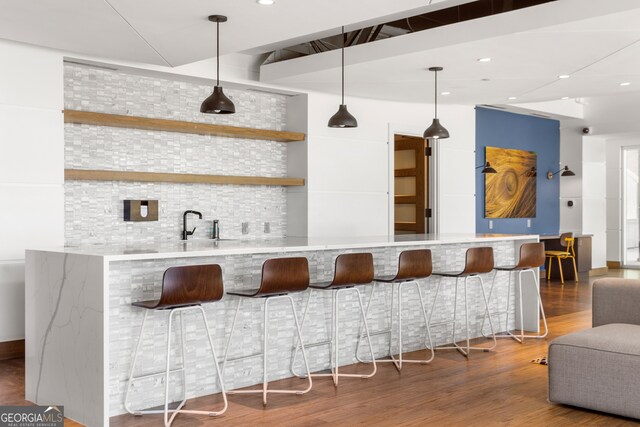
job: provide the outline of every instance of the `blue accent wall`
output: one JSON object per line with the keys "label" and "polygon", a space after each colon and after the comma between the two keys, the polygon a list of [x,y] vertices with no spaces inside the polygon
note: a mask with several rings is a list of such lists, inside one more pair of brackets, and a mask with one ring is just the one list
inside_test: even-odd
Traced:
{"label": "blue accent wall", "polygon": [[557,234],[559,230],[559,174],[549,181],[546,176],[548,171],[556,172],[559,168],[560,146],[559,121],[484,108],[476,107],[476,166],[485,164],[485,147],[489,146],[533,151],[537,154],[536,217],[531,219],[531,227],[527,227],[527,218],[493,218],[493,229],[489,229],[489,219],[485,218],[485,181],[481,169],[476,169],[476,233],[545,234]]}

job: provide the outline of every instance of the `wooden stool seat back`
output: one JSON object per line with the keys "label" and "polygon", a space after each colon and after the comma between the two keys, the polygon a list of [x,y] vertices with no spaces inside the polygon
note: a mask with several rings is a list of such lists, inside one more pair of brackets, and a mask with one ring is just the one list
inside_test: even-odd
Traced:
{"label": "wooden stool seat back", "polygon": [[333,280],[330,286],[341,286],[365,284],[372,283],[374,276],[374,270],[373,255],[370,253],[349,253],[340,255],[336,258],[335,265],[335,271]]}
{"label": "wooden stool seat back", "polygon": [[520,250],[520,255],[518,263],[516,268],[520,269],[537,268],[542,266],[545,262],[545,252],[544,243],[540,242],[541,243],[526,243],[521,245]]}
{"label": "wooden stool seat back", "polygon": [[164,272],[160,300],[155,308],[163,308],[193,305],[217,301],[221,299],[223,295],[223,284],[222,271],[220,265],[216,264],[202,265],[178,266],[169,268]]}
{"label": "wooden stool seat back", "polygon": [[397,280],[417,279],[429,277],[432,273],[432,257],[431,250],[427,249],[420,249],[418,250],[409,250],[401,252],[399,259],[398,272],[395,278]]}
{"label": "wooden stool seat back", "polygon": [[494,267],[494,262],[493,247],[477,247],[475,248],[469,248],[466,253],[465,268],[461,275],[481,274],[491,272]]}
{"label": "wooden stool seat back", "polygon": [[261,283],[257,295],[266,294],[279,294],[293,292],[303,291],[307,289],[309,285],[309,276],[308,261],[306,257],[291,257],[289,258],[274,258],[266,260],[263,264]]}

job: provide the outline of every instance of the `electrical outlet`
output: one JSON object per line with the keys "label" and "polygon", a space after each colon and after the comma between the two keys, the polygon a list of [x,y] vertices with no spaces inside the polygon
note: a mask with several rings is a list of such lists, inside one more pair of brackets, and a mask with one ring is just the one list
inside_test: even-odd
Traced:
{"label": "electrical outlet", "polygon": [[249,377],[251,375],[252,369],[253,368],[247,368],[243,370],[243,377]]}
{"label": "electrical outlet", "polygon": [[249,232],[249,222],[242,222],[242,234],[248,234]]}
{"label": "electrical outlet", "polygon": [[531,228],[531,219],[529,219],[531,218],[527,219],[527,227],[530,228]]}
{"label": "electrical outlet", "polygon": [[264,233],[270,233],[270,224],[269,222],[265,222],[264,225]]}
{"label": "electrical outlet", "polygon": [[489,220],[489,229],[492,230],[493,228],[493,220]]}

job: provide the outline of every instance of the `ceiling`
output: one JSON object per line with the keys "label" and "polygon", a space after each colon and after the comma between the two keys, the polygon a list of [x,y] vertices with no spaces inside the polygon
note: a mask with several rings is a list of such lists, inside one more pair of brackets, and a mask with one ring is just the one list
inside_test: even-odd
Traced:
{"label": "ceiling", "polygon": [[261,6],[254,0],[109,0],[1,0],[0,5],[0,38],[105,58],[168,66],[178,66],[215,56],[215,25],[207,20],[208,15],[221,14],[228,16],[228,22],[221,25],[221,53],[238,52],[260,53],[269,51],[284,41],[288,43],[333,33],[342,25],[351,25],[369,22],[373,23],[385,17],[404,17],[454,4],[466,3],[470,0],[340,0],[277,0],[273,6]]}
{"label": "ceiling", "polygon": [[[439,76],[439,92],[451,92],[438,100],[444,103],[471,104],[523,103],[640,91],[640,2],[636,0],[560,0],[538,6],[351,47],[346,50],[347,95],[412,102],[424,102],[433,100],[433,74],[424,69],[437,64],[445,68]],[[464,3],[471,0],[277,0],[274,6],[261,6],[254,0],[185,0],[3,0],[0,4],[0,38],[53,48],[103,59],[174,67],[214,57],[215,26],[206,19],[209,14],[226,14],[230,20],[221,26],[221,52],[259,54],[298,43],[337,34],[341,25],[353,30]],[[260,81],[294,89],[338,93],[340,88],[339,51],[332,51],[265,65],[260,68]],[[476,60],[482,57],[492,57],[491,62],[481,63]],[[571,74],[570,79],[558,79],[559,74]],[[629,81],[629,86],[618,85]]]}
{"label": "ceiling", "polygon": [[[451,92],[438,98],[440,102],[463,104],[497,104],[532,102],[640,91],[640,4],[637,0],[608,2],[597,0],[562,0],[526,9],[351,47],[346,50],[346,95],[414,102],[432,101],[433,97],[433,73],[424,70],[430,66],[444,66],[444,71],[439,76],[439,92]],[[261,66],[261,81],[302,89],[340,93],[339,50]],[[491,62],[482,63],[476,60],[490,56]],[[558,79],[563,74],[572,75],[567,79]],[[632,84],[622,87],[624,81]]]}

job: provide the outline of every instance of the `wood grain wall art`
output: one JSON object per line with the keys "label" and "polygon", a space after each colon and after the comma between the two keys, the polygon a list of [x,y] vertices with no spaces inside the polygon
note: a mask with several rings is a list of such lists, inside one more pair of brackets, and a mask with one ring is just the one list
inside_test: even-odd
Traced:
{"label": "wood grain wall art", "polygon": [[536,178],[528,176],[527,172],[536,165],[537,156],[535,152],[513,149],[508,149],[485,146],[486,160],[497,170],[497,174],[485,174],[485,218],[531,218],[536,217]]}

